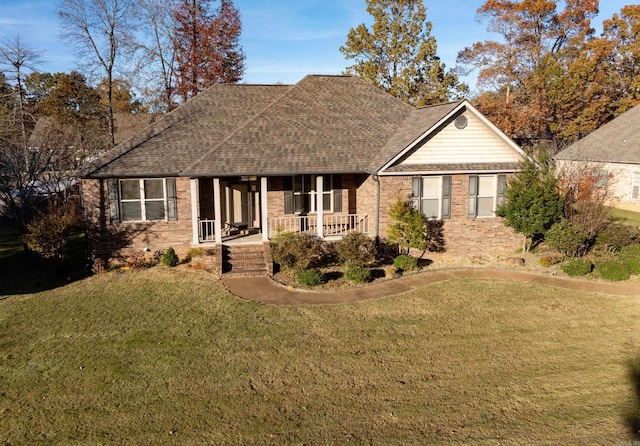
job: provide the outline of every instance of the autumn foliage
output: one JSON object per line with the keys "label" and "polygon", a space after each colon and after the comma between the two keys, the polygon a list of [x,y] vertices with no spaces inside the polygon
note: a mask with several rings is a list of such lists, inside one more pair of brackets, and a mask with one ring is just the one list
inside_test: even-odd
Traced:
{"label": "autumn foliage", "polygon": [[210,2],[205,0],[182,0],[174,12],[176,30],[174,43],[176,51],[177,65],[176,92],[185,100],[196,95],[215,83],[233,83],[241,80],[244,70],[244,56],[239,41],[242,26],[239,13],[231,0],[220,0],[220,6],[211,12]]}

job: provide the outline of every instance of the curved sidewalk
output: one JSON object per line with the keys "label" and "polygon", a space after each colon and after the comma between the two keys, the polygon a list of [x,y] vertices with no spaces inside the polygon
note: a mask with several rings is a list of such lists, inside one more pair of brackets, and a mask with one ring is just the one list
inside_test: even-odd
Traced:
{"label": "curved sidewalk", "polygon": [[268,277],[252,277],[222,278],[229,293],[246,300],[275,305],[303,305],[334,304],[372,300],[400,294],[444,281],[464,278],[514,280],[534,283],[583,292],[625,296],[640,296],[640,285],[636,283],[608,283],[564,278],[536,273],[476,268],[427,271],[389,280],[358,287],[325,291],[302,290],[284,287]]}

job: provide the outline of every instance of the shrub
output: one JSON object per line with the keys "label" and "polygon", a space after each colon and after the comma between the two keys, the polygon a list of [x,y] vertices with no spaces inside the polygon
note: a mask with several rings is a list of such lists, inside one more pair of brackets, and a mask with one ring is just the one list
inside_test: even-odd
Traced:
{"label": "shrub", "polygon": [[179,263],[179,259],[174,250],[171,246],[165,252],[161,259],[162,264],[168,267],[174,267]]}
{"label": "shrub", "polygon": [[609,280],[613,281],[617,281],[628,280],[630,277],[629,269],[621,262],[617,260],[611,260],[609,261],[605,261],[596,265],[596,271],[600,277]]}
{"label": "shrub", "polygon": [[620,252],[625,247],[639,240],[640,236],[638,229],[632,227],[627,225],[619,224],[610,224],[603,230],[599,232],[596,238],[596,244],[601,247],[610,252]]}
{"label": "shrub", "polygon": [[325,281],[322,273],[316,269],[307,269],[305,270],[301,270],[297,272],[296,276],[298,283],[304,286],[312,287],[321,284]]}
{"label": "shrub", "polygon": [[405,254],[397,256],[394,260],[393,265],[396,269],[403,271],[409,271],[414,270],[417,266],[417,259],[409,255],[403,255]]}
{"label": "shrub", "polygon": [[563,219],[562,221],[553,225],[550,230],[546,233],[545,238],[546,244],[566,256],[573,257],[579,257],[586,253],[590,245],[590,237],[586,229],[582,225]]}
{"label": "shrub", "polygon": [[193,258],[200,257],[205,255],[205,249],[203,248],[197,248],[193,247],[195,248],[190,248],[187,252],[185,256],[185,262],[190,262]]}
{"label": "shrub", "polygon": [[571,276],[584,276],[592,271],[593,267],[592,263],[586,259],[574,258],[567,261],[561,265],[561,269],[567,274]]}
{"label": "shrub", "polygon": [[633,274],[640,274],[640,244],[635,243],[627,246],[619,253],[618,258]]}
{"label": "shrub", "polygon": [[390,216],[393,222],[390,226],[388,231],[389,239],[392,243],[396,243],[402,248],[406,249],[405,253],[409,253],[411,248],[423,250],[427,247],[427,242],[425,232],[425,224],[426,218],[422,213],[412,207],[411,201],[404,201],[399,198],[390,209]]}
{"label": "shrub", "polygon": [[339,258],[349,266],[356,267],[363,267],[372,262],[375,258],[375,245],[374,240],[359,232],[351,232],[335,244],[335,248]]}
{"label": "shrub", "polygon": [[93,264],[92,269],[92,273],[98,275],[96,274],[101,274],[106,272],[107,270],[107,266],[105,260],[101,258],[95,258]]}
{"label": "shrub", "polygon": [[142,251],[132,250],[129,254],[125,259],[125,265],[131,269],[143,268],[147,266],[145,255]]}
{"label": "shrub", "polygon": [[542,256],[539,261],[541,266],[546,267],[548,267],[555,264],[560,263],[560,259],[558,257],[554,256]]}
{"label": "shrub", "polygon": [[274,261],[282,266],[299,270],[307,270],[315,263],[319,261],[322,257],[321,241],[316,237],[309,234],[289,233],[283,233],[276,236],[271,244],[272,253],[272,257]]}
{"label": "shrub", "polygon": [[346,268],[345,274],[346,278],[352,281],[359,283],[368,283],[371,279],[371,270],[367,268],[352,266]]}
{"label": "shrub", "polygon": [[384,269],[385,277],[388,278],[392,278],[396,277],[397,273],[396,268],[392,265],[387,265],[382,269]]}
{"label": "shrub", "polygon": [[30,250],[39,253],[44,259],[62,259],[68,257],[71,244],[71,239],[73,235],[79,229],[78,211],[72,202],[66,205],[54,202],[50,206],[48,212],[42,214],[27,226],[27,231],[24,240]]}

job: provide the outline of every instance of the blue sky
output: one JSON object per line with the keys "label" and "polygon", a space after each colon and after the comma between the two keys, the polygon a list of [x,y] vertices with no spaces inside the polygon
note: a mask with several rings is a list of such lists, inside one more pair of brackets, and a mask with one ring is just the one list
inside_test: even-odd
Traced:
{"label": "blue sky", "polygon": [[[338,50],[343,45],[350,29],[370,20],[364,0],[234,0],[235,5],[241,12],[243,27],[241,42],[246,56],[246,70],[243,82],[252,83],[295,83],[307,74],[340,74],[349,63]],[[0,39],[11,38],[18,34],[26,46],[44,52],[44,61],[39,67],[41,71],[55,72],[62,71],[68,72],[78,66],[73,50],[60,39],[60,24],[56,12],[56,0],[0,0]],[[486,31],[486,23],[478,23],[475,19],[475,12],[484,0],[425,0],[427,19],[433,23],[432,35],[436,38],[438,45],[438,54],[448,67],[454,67],[457,52],[465,47],[489,37]],[[630,1],[626,0],[600,0],[600,15],[593,25],[599,32],[603,19],[609,18]],[[467,79],[474,90],[474,75]]]}

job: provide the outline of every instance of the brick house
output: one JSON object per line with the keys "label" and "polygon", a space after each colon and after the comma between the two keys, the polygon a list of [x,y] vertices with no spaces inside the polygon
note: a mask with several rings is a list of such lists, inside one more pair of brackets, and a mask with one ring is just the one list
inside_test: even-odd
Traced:
{"label": "brick house", "polygon": [[384,237],[389,226],[389,208],[398,198],[410,200],[429,217],[443,220],[447,251],[452,252],[493,251],[518,248],[521,240],[493,214],[502,198],[508,175],[514,173],[524,155],[520,148],[493,125],[466,100],[416,109],[353,76],[308,76],[293,86],[269,85],[216,84],[82,169],[81,181],[85,211],[95,249],[111,255],[130,249],[153,251],[172,246],[180,254],[195,246],[224,245],[241,237],[265,243],[279,231],[309,232],[325,239],[339,238],[351,230]]}

